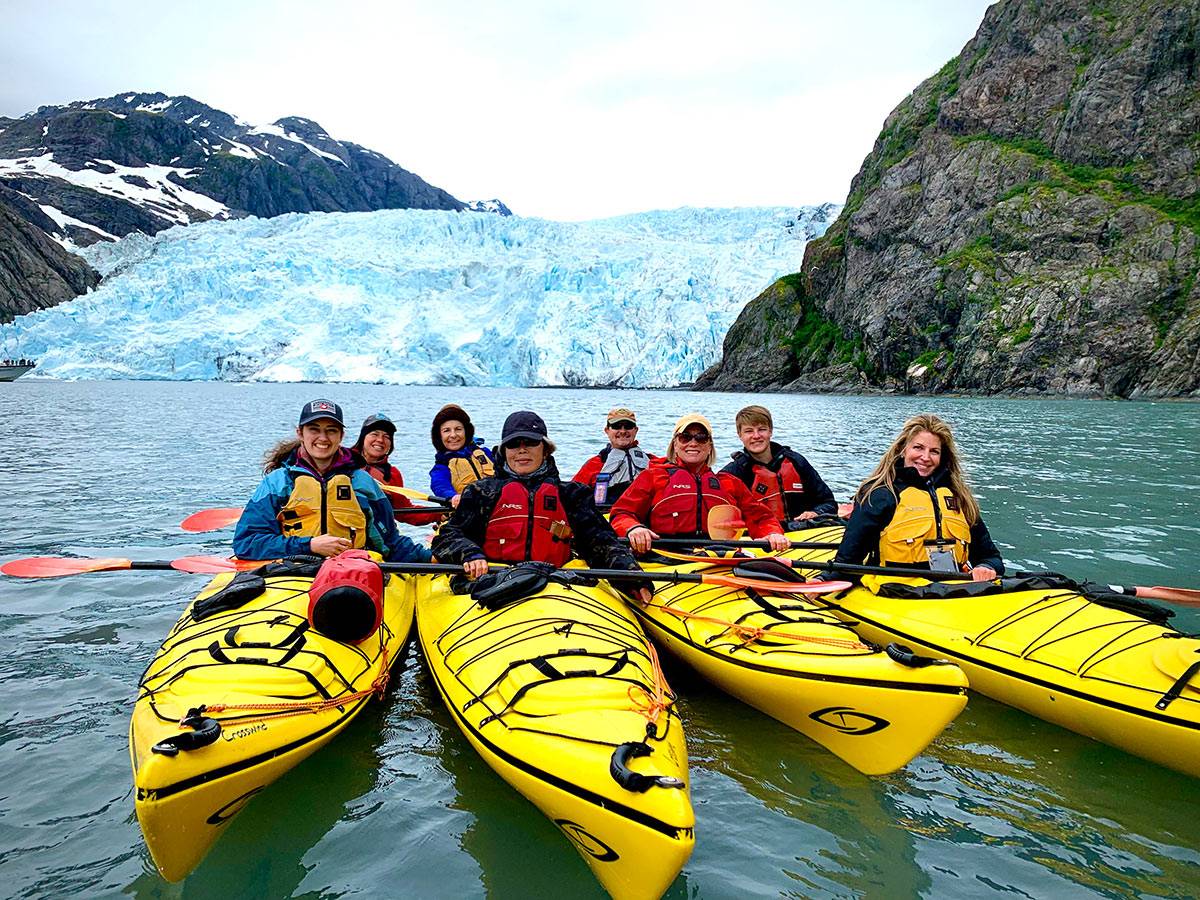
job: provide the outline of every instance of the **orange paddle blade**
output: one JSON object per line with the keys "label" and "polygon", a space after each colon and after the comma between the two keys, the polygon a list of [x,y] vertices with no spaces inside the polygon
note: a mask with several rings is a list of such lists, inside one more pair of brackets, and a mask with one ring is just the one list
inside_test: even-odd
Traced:
{"label": "orange paddle blade", "polygon": [[193,532],[205,532],[219,530],[237,522],[243,510],[239,508],[216,508],[201,510],[185,518],[180,526],[184,531]]}
{"label": "orange paddle blade", "polygon": [[707,522],[707,531],[711,538],[718,540],[728,540],[733,538],[746,526],[737,507],[729,504],[715,506],[709,511]]}
{"label": "orange paddle blade", "polygon": [[95,558],[33,557],[13,560],[0,566],[0,572],[11,577],[32,578],[42,578],[57,577],[91,572],[127,569],[131,568],[132,560],[119,558]]}
{"label": "orange paddle blade", "polygon": [[1156,599],[1188,606],[1200,606],[1200,590],[1161,586],[1145,587],[1135,585],[1134,589],[1137,597],[1151,599]]}

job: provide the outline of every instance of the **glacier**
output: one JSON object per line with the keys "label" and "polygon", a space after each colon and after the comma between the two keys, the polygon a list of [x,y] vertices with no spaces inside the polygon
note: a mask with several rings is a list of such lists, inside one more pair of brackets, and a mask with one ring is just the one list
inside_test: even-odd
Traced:
{"label": "glacier", "polygon": [[81,298],[0,325],[0,343],[8,354],[39,359],[34,375],[64,379],[142,379],[339,382],[491,386],[589,386],[665,387],[692,381],[717,359],[725,332],[745,304],[781,275],[799,270],[806,242],[823,234],[841,207],[821,206],[654,211],[580,223],[481,213],[407,210],[354,213],[310,213],[201,223],[94,245],[80,252],[105,277],[100,287]]}

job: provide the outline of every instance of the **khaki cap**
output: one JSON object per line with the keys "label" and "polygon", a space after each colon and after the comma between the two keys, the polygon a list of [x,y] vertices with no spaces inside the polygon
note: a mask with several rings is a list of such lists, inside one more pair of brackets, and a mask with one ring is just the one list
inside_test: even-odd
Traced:
{"label": "khaki cap", "polygon": [[635,413],[630,409],[623,407],[617,407],[609,410],[606,420],[606,424],[610,424],[615,421],[628,420],[637,424],[637,418]]}
{"label": "khaki cap", "polygon": [[675,425],[673,433],[676,435],[684,431],[689,424],[700,424],[711,437],[713,433],[710,421],[703,415],[696,413],[688,413],[678,419]]}

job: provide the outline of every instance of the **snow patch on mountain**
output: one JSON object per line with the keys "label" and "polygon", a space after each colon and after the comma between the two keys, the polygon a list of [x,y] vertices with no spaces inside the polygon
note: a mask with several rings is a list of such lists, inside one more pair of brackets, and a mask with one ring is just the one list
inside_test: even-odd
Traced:
{"label": "snow patch on mountain", "polygon": [[91,246],[82,254],[106,277],[102,287],[79,299],[21,317],[0,330],[20,355],[39,358],[38,374],[61,378],[202,379],[488,385],[589,385],[666,386],[693,380],[719,356],[721,340],[743,305],[779,276],[799,269],[806,242],[824,233],[840,208],[829,203],[816,208],[678,209],[573,224],[483,213],[407,210],[299,215],[211,222]]}
{"label": "snow patch on mountain", "polygon": [[[134,167],[125,166],[103,159],[90,162],[80,170],[69,169],[54,161],[53,152],[40,155],[0,160],[0,176],[13,175],[61,179],[77,186],[136,203],[156,215],[173,223],[186,224],[191,221],[188,210],[199,211],[215,218],[229,217],[229,208],[210,197],[184,188],[168,176],[186,178],[192,173],[191,169],[157,165]],[[94,230],[103,230],[90,225]]]}

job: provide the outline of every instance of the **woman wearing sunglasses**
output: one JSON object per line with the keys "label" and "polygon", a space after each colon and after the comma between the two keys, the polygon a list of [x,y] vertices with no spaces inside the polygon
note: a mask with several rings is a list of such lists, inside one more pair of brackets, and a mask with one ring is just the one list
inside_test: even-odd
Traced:
{"label": "woman wearing sunglasses", "polygon": [[786,550],[790,545],[774,515],[734,476],[713,471],[711,467],[717,456],[712,441],[712,430],[708,419],[698,414],[686,414],[677,421],[667,451],[667,463],[642,471],[614,505],[611,512],[612,525],[618,535],[627,536],[634,553],[643,554],[650,550],[654,539],[660,537],[691,537],[707,539],[707,515],[715,506],[732,505],[739,509],[751,536],[769,541],[772,550]]}
{"label": "woman wearing sunglasses", "polygon": [[[553,456],[555,445],[548,439],[546,425],[540,416],[528,410],[512,413],[504,423],[498,456],[499,472],[464,487],[459,505],[433,541],[432,550],[439,562],[461,563],[468,578],[475,579],[487,572],[489,562],[541,561],[561,568],[575,552],[593,567],[638,570],[638,564],[594,505],[591,488],[575,482],[561,482]],[[646,603],[650,596],[644,587],[629,591]]]}

